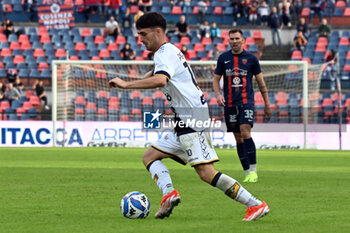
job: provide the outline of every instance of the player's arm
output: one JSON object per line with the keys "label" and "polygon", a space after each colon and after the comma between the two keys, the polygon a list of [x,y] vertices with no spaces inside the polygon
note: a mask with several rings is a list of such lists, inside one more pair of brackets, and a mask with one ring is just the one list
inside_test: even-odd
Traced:
{"label": "player's arm", "polygon": [[167,83],[168,79],[165,75],[160,74],[156,74],[156,75],[142,79],[138,80],[130,81],[125,81],[117,77],[109,81],[109,86],[112,87],[116,87],[124,89],[148,89],[160,87],[164,87]]}
{"label": "player's arm", "polygon": [[225,106],[225,100],[223,96],[221,95],[220,84],[221,75],[214,74],[213,88],[217,99],[217,101],[220,107],[221,106]]}
{"label": "player's arm", "polygon": [[152,76],[153,76],[154,71],[154,67],[153,69],[147,72],[143,77],[143,79],[148,78]]}
{"label": "player's arm", "polygon": [[260,91],[263,97],[265,104],[265,116],[269,117],[267,118],[270,119],[271,117],[271,111],[270,104],[268,96],[268,92],[263,76],[261,72],[259,74],[255,75],[258,85]]}

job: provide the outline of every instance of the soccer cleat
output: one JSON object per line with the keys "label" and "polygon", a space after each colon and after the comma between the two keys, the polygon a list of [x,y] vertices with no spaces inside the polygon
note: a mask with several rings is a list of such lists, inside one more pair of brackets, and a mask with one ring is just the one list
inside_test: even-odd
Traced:
{"label": "soccer cleat", "polygon": [[246,175],[243,181],[244,183],[249,182],[250,177],[250,173],[247,175]]}
{"label": "soccer cleat", "polygon": [[249,173],[249,178],[248,182],[250,182],[254,183],[258,181],[258,176],[256,172],[254,171],[253,171]]}
{"label": "soccer cleat", "polygon": [[242,221],[249,221],[256,220],[268,214],[269,212],[269,208],[265,202],[263,201],[261,205],[256,206],[248,207],[245,218],[242,219]]}
{"label": "soccer cleat", "polygon": [[180,195],[177,190],[173,190],[173,191],[163,197],[160,208],[159,209],[155,215],[155,218],[159,218],[162,219],[165,217],[169,217],[169,216],[172,212],[173,208],[179,204],[181,200]]}

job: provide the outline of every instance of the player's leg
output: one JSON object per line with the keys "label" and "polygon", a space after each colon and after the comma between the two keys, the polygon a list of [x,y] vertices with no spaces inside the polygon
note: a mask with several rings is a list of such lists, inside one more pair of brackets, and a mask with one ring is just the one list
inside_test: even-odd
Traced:
{"label": "player's leg", "polygon": [[227,132],[233,132],[236,141],[237,149],[237,153],[240,160],[242,166],[245,172],[247,177],[249,173],[249,159],[247,153],[246,155],[246,150],[244,146],[244,142],[242,137],[240,133],[240,121],[239,123],[240,117],[240,108],[238,107],[233,107],[231,108],[225,108],[225,121],[227,128]]}
{"label": "player's leg", "polygon": [[243,182],[247,182],[249,177],[248,176],[250,172],[250,164],[249,159],[246,148],[244,144],[244,142],[243,137],[242,137],[240,132],[235,132],[233,133],[236,140],[237,152],[239,158],[244,171],[246,175],[246,177]]}
{"label": "player's leg", "polygon": [[182,150],[179,144],[176,140],[176,135],[173,133],[169,133],[153,145],[144,153],[143,160],[144,164],[151,174],[153,179],[159,188],[163,192],[163,196],[160,207],[155,216],[155,218],[161,218],[168,217],[171,213],[174,207],[178,205],[181,199],[179,194],[177,190],[173,186],[169,171],[165,165],[160,161],[164,158],[171,158],[183,164],[187,163],[180,158],[181,157],[176,155],[177,151],[182,153]]}
{"label": "player's leg", "polygon": [[257,168],[256,153],[256,149],[255,144],[251,136],[251,125],[249,124],[241,124],[240,127],[241,135],[244,141],[243,146],[246,153],[246,155],[249,161],[249,171],[248,180],[244,182],[256,182],[258,181]]}
{"label": "player's leg", "polygon": [[196,171],[202,180],[211,185],[223,191],[226,195],[235,200],[247,206],[248,207],[246,217],[242,220],[247,221],[255,220],[269,213],[269,208],[266,203],[261,201],[256,198],[236,181],[236,180],[222,173],[217,171],[212,163],[208,164],[202,164],[194,166]]}

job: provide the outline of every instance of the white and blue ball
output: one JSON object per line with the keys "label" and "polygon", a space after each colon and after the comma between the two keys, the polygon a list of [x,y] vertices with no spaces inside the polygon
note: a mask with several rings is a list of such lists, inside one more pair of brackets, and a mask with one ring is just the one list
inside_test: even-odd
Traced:
{"label": "white and blue ball", "polygon": [[147,217],[150,211],[150,202],[146,195],[142,193],[137,191],[127,193],[122,199],[120,208],[122,213],[124,217],[132,219],[137,219],[137,218],[141,219]]}

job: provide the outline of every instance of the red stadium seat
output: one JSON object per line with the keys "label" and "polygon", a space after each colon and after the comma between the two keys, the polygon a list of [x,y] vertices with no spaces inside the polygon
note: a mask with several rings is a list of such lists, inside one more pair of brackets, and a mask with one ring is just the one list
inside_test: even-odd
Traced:
{"label": "red stadium seat", "polygon": [[190,57],[190,59],[195,59],[197,56],[197,52],[193,50],[188,50],[188,53]]}
{"label": "red stadium seat", "polygon": [[106,49],[102,49],[101,51],[100,49],[99,56],[101,58],[109,58],[110,56],[110,52]]}
{"label": "red stadium seat", "polygon": [[181,6],[173,6],[171,13],[171,14],[176,15],[181,15],[182,13]]}
{"label": "red stadium seat", "polygon": [[339,45],[344,45],[349,46],[349,38],[347,37],[341,37],[339,41]]}
{"label": "red stadium seat", "polygon": [[127,115],[121,115],[119,120],[122,121],[126,122],[129,121],[129,116]]}
{"label": "red stadium seat", "polygon": [[192,14],[196,15],[197,13],[198,15],[199,10],[198,6],[194,6],[192,12]]}
{"label": "red stadium seat", "polygon": [[323,44],[317,44],[315,50],[315,52],[326,52],[326,49],[327,45]]}
{"label": "red stadium seat", "polygon": [[97,44],[104,43],[105,41],[104,37],[101,35],[97,35],[94,40],[94,43]]}
{"label": "red stadium seat", "polygon": [[71,56],[70,55],[69,60],[80,60],[78,56]]}
{"label": "red stadium seat", "polygon": [[180,42],[181,45],[185,45],[184,44],[186,45],[191,43],[191,41],[189,37],[185,36],[183,37],[181,37]]}
{"label": "red stadium seat", "polygon": [[83,108],[76,108],[75,111],[75,115],[80,115],[84,116],[84,112],[85,113]]}
{"label": "red stadium seat", "polygon": [[205,45],[201,43],[198,43],[193,46],[193,50],[197,52],[200,51],[204,51],[205,49]]}
{"label": "red stadium seat", "polygon": [[40,56],[43,56],[44,58],[45,54],[45,53],[43,49],[39,48],[37,49],[35,49],[33,53],[33,55],[35,58],[35,59]]}
{"label": "red stadium seat", "polygon": [[49,34],[42,34],[40,39],[40,43],[42,44],[47,43],[51,43],[51,39]]}
{"label": "red stadium seat", "polygon": [[22,108],[24,108],[27,112],[28,110],[29,109],[33,107],[31,103],[29,101],[25,101],[22,106]]}
{"label": "red stadium seat", "polygon": [[213,14],[216,15],[223,15],[223,11],[222,7],[218,6],[214,7],[214,9]]}
{"label": "red stadium seat", "polygon": [[23,56],[21,55],[16,55],[13,60],[13,62],[16,66],[18,63],[25,63],[25,60]]}
{"label": "red stadium seat", "polygon": [[6,101],[1,101],[0,104],[0,113],[3,112],[4,112],[4,110],[11,107],[10,104],[10,102],[5,100]]}
{"label": "red stadium seat", "polygon": [[97,111],[97,115],[101,115],[107,117],[107,109],[103,108],[99,108]]}
{"label": "red stadium seat", "polygon": [[78,53],[80,50],[86,50],[86,46],[85,43],[81,42],[77,42],[75,45],[75,49]]}
{"label": "red stadium seat", "polygon": [[344,12],[344,16],[350,16],[350,7],[346,8]]}
{"label": "red stadium seat", "polygon": [[130,8],[130,14],[136,14],[138,12],[139,8],[137,5],[131,5]]}
{"label": "red stadium seat", "polygon": [[11,42],[10,45],[10,49],[12,50],[16,49],[20,49],[20,43],[18,42]]}
{"label": "red stadium seat", "polygon": [[88,102],[86,105],[86,109],[94,109],[92,110],[96,111],[96,104],[92,102]]}
{"label": "red stadium seat", "polygon": [[108,99],[108,92],[106,91],[99,91],[97,97],[98,98],[104,97],[104,98]]}
{"label": "red stadium seat", "polygon": [[336,1],[335,6],[335,8],[338,8],[345,9],[346,5],[346,2],[344,1]]}
{"label": "red stadium seat", "polygon": [[10,49],[8,48],[3,48],[0,53],[0,56],[3,57],[8,56],[12,56],[12,53]]}
{"label": "red stadium seat", "polygon": [[153,97],[154,99],[159,98],[165,99],[164,93],[161,91],[157,90],[156,92],[155,90]]}
{"label": "red stadium seat", "polygon": [[291,57],[292,59],[296,59],[301,60],[302,58],[302,52],[299,50],[294,50]]}
{"label": "red stadium seat", "polygon": [[153,99],[151,97],[147,96],[145,97],[144,97],[142,101],[142,105],[147,105],[145,104],[153,105]]}
{"label": "red stadium seat", "polygon": [[118,45],[126,43],[126,38],[123,36],[117,36],[116,40],[116,44]]}
{"label": "red stadium seat", "polygon": [[255,44],[255,40],[251,37],[247,37],[245,40],[245,44],[249,46],[249,45],[254,44]]}
{"label": "red stadium seat", "polygon": [[77,96],[75,100],[75,104],[79,103],[84,104],[84,107],[86,103],[85,98],[84,96]]}
{"label": "red stadium seat", "polygon": [[110,51],[111,53],[111,51],[115,51],[118,50],[118,45],[115,43],[109,43],[107,48],[109,52]]}
{"label": "red stadium seat", "polygon": [[41,99],[37,96],[31,96],[29,99],[29,103],[34,107],[40,106],[41,105],[40,100]]}
{"label": "red stadium seat", "polygon": [[40,73],[43,69],[49,69],[50,68],[48,63],[44,62],[40,62],[38,65],[38,69]]}
{"label": "red stadium seat", "polygon": [[22,51],[25,50],[29,49],[30,51],[32,48],[32,46],[30,42],[23,42],[22,44],[21,42],[21,47],[20,48]]}
{"label": "red stadium seat", "polygon": [[5,35],[1,33],[0,34],[0,42],[7,42],[7,38],[6,35]]}
{"label": "red stadium seat", "polygon": [[328,45],[328,39],[325,37],[319,37],[317,43],[317,45],[321,45],[320,44],[324,45]]}
{"label": "red stadium seat", "polygon": [[139,91],[132,91],[131,96],[132,99],[136,98],[140,98],[141,100],[141,92]]}
{"label": "red stadium seat", "polygon": [[118,97],[114,96],[112,96],[109,100],[109,104],[108,102],[109,109],[114,109],[119,110],[119,108],[120,102]]}
{"label": "red stadium seat", "polygon": [[207,37],[203,37],[201,41],[202,44],[207,45],[208,44],[212,44],[212,39]]}
{"label": "red stadium seat", "polygon": [[252,38],[257,39],[263,39],[262,32],[259,30],[254,30],[253,29]]}
{"label": "red stadium seat", "polygon": [[56,58],[62,57],[66,57],[66,51],[63,49],[57,49],[55,53]]}
{"label": "red stadium seat", "polygon": [[21,118],[22,116],[23,113],[24,115],[27,111],[27,110],[21,107],[17,108],[16,111],[17,117]]}
{"label": "red stadium seat", "polygon": [[301,13],[301,17],[308,17],[310,13],[310,8],[303,8]]}
{"label": "red stadium seat", "polygon": [[81,35],[82,37],[91,36],[92,35],[91,32],[90,28],[83,28],[81,31]]}

